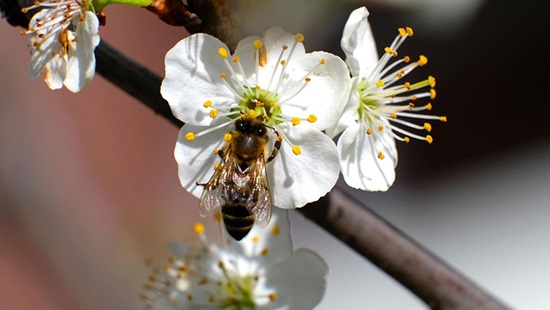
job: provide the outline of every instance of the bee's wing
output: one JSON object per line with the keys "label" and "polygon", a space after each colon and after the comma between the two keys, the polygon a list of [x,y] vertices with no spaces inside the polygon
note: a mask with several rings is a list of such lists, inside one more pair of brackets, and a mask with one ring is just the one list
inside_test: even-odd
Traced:
{"label": "bee's wing", "polygon": [[230,149],[226,147],[226,152],[223,157],[219,167],[215,171],[213,175],[205,185],[199,201],[199,211],[201,216],[205,217],[221,209],[221,207],[225,201],[222,196],[224,189],[230,180],[234,166],[231,161]]}
{"label": "bee's wing", "polygon": [[253,185],[254,191],[254,195],[252,195],[255,200],[253,207],[252,206],[251,211],[255,216],[255,223],[262,227],[266,227],[271,219],[272,211],[272,201],[270,188],[267,179],[265,164],[265,160],[262,155],[256,162],[254,169]]}

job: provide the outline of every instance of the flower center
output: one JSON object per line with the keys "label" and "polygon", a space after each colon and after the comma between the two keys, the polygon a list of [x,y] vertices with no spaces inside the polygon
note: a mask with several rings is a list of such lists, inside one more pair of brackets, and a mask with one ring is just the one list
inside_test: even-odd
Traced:
{"label": "flower center", "polygon": [[[279,99],[278,95],[270,91],[257,87],[253,89],[245,88],[246,90],[242,97],[243,99],[239,102],[237,110],[243,113],[247,113],[249,115],[255,115],[255,118],[263,121],[266,125],[271,126],[281,123],[282,115],[281,106],[279,103]],[[238,117],[235,114],[233,118]]]}

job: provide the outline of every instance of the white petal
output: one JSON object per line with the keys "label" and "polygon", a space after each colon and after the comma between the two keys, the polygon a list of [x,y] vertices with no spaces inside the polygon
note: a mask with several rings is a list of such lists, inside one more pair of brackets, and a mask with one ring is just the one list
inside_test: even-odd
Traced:
{"label": "white petal", "polygon": [[99,30],[99,22],[97,17],[94,13],[87,11],[83,22],[79,22],[79,17],[77,16],[73,20],[75,23],[76,31],[74,41],[69,43],[70,45],[68,55],[68,70],[64,82],[65,86],[72,92],[78,92],[93,79],[95,72],[95,63],[96,63],[94,51],[100,41]]}
{"label": "white petal", "polygon": [[[390,132],[383,134],[376,134],[368,135],[362,130],[362,126],[355,124],[344,131],[338,141],[338,149],[341,159],[341,171],[345,181],[350,187],[371,191],[386,191],[393,183],[395,179],[395,167],[397,163],[397,152],[394,140]],[[382,152],[386,158],[380,160],[378,157],[378,152]]]}
{"label": "white petal", "polygon": [[340,118],[335,126],[331,127],[326,130],[328,136],[333,138],[343,131],[349,126],[353,125],[359,117],[358,114],[358,110],[360,103],[359,93],[357,90],[357,85],[358,78],[354,76],[349,82],[349,91],[350,89],[348,100],[345,106],[342,110]]}
{"label": "white petal", "polygon": [[[61,57],[59,56],[62,46],[58,40],[59,34],[64,28],[58,27],[56,32],[43,39],[38,39],[38,33],[28,34],[28,45],[31,56],[29,67],[31,78],[34,79],[43,71],[47,63],[55,57]],[[39,20],[47,20],[48,9],[43,9],[34,15],[29,23],[29,28],[35,28]],[[40,42],[40,45],[34,46],[35,42]],[[40,31],[40,33],[44,33],[47,31]]]}
{"label": "white petal", "polygon": [[[285,136],[279,153],[273,162],[268,165],[268,176],[272,191],[273,202],[276,207],[288,209],[301,207],[310,202],[316,201],[332,189],[339,177],[339,160],[335,144],[332,139],[308,124],[302,124],[295,126],[286,124],[275,127]],[[301,155],[295,155],[291,150],[296,145],[302,149]]]}
{"label": "white petal", "polygon": [[[317,115],[317,121],[312,125],[320,130],[323,130],[334,125],[340,116],[342,109],[346,102],[349,94],[350,78],[348,70],[345,64],[341,58],[332,54],[324,52],[314,52],[302,56],[293,60],[289,65],[288,72],[291,80],[287,82],[285,89],[281,90],[281,99],[285,101],[285,97],[292,95],[306,82],[303,79],[307,73],[317,66],[312,74],[307,75],[311,80],[299,94],[283,104],[283,113],[288,116],[295,117],[302,117],[306,118],[311,114]],[[325,64],[319,65],[321,60],[325,60]]]}
{"label": "white petal", "polygon": [[64,57],[59,56],[53,58],[47,63],[45,68],[46,74],[45,79],[44,79],[49,88],[53,90],[63,88],[63,81],[66,75],[67,69],[67,63]]}
{"label": "white petal", "polygon": [[180,181],[183,187],[197,197],[201,197],[203,186],[196,186],[196,182],[204,183],[208,181],[214,172],[214,165],[220,161],[220,157],[214,154],[214,149],[220,149],[224,143],[223,137],[230,130],[228,126],[220,128],[190,141],[185,140],[185,135],[189,132],[197,133],[208,128],[186,124],[180,129],[174,153],[175,158],[178,165],[178,173]]}
{"label": "white petal", "polygon": [[[281,208],[273,208],[273,214],[270,222],[268,226],[264,228],[255,225],[246,237],[239,242],[229,239],[229,246],[233,248],[232,252],[241,253],[248,257],[259,258],[262,265],[273,264],[287,258],[292,254],[294,249],[290,231],[289,211]],[[262,251],[267,250],[266,253]]]}
{"label": "white petal", "polygon": [[328,267],[321,257],[314,252],[306,249],[298,249],[292,257],[268,269],[266,276],[267,283],[266,287],[274,287],[277,297],[273,302],[258,309],[280,309],[276,306],[281,306],[285,309],[300,310],[311,310],[320,302],[324,294],[326,285],[326,275],[328,271]]}
{"label": "white petal", "polygon": [[201,33],[190,36],[180,41],[165,55],[165,77],[161,86],[161,94],[168,102],[175,116],[184,122],[194,125],[208,126],[215,122],[209,116],[210,109],[203,108],[203,104],[209,100],[213,102],[239,101],[225,85],[219,75],[225,73],[229,75],[228,69],[223,59],[218,53],[219,48],[224,48],[229,52],[228,47],[218,39],[208,34]]}
{"label": "white petal", "polygon": [[364,7],[360,7],[352,12],[349,17],[344,28],[343,35],[341,41],[341,46],[346,56],[346,62],[349,66],[353,76],[364,76],[372,70],[378,61],[379,59],[374,39],[368,19],[369,11]]}

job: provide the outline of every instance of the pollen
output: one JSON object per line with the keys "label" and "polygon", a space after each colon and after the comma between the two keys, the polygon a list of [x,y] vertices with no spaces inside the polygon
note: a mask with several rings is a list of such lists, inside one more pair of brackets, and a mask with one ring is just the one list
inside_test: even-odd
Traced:
{"label": "pollen", "polygon": [[428,58],[426,56],[422,55],[420,55],[418,62],[417,62],[419,66],[423,66],[427,64],[428,60]]}
{"label": "pollen", "polygon": [[270,251],[266,248],[265,248],[261,251],[261,255],[263,256],[267,256],[269,252]]}
{"label": "pollen", "polygon": [[378,130],[381,131],[385,128],[381,125],[379,127],[378,125]]}
{"label": "pollen", "polygon": [[224,73],[220,74],[220,77],[223,79],[227,78],[226,77],[226,75],[227,74]]}
{"label": "pollen", "polygon": [[303,42],[305,38],[303,34],[299,33],[298,32],[295,36],[295,40],[300,43],[302,43]]}
{"label": "pollen", "polygon": [[388,54],[393,54],[393,50],[391,48],[387,47],[385,47],[384,51]]}
{"label": "pollen", "polygon": [[275,301],[277,299],[277,295],[275,293],[271,293],[270,295],[269,293],[269,297],[270,301]]}
{"label": "pollen", "polygon": [[226,133],[224,136],[224,141],[228,142],[232,139],[232,135],[230,133]]}
{"label": "pollen", "polygon": [[194,224],[193,228],[194,232],[198,234],[202,234],[204,232],[205,228],[203,224],[201,223],[198,223]]}
{"label": "pollen", "polygon": [[311,114],[307,119],[307,121],[311,123],[315,123],[317,121],[317,117],[313,114]]}
{"label": "pollen", "polygon": [[323,65],[324,64],[326,63],[325,59],[321,59],[319,62],[319,64]]}
{"label": "pollen", "polygon": [[282,48],[285,52],[288,48],[288,46],[287,45],[283,45]]}
{"label": "pollen", "polygon": [[204,102],[203,107],[207,108],[212,106],[212,104],[213,104],[211,100],[207,100],[209,101]]}
{"label": "pollen", "polygon": [[300,155],[302,152],[301,148],[300,147],[296,145],[297,146],[293,146],[292,148],[292,152],[296,155]]}
{"label": "pollen", "polygon": [[396,119],[397,118],[397,114],[395,113],[391,113],[390,116],[392,119]]}
{"label": "pollen", "polygon": [[408,137],[404,137],[403,140],[405,143],[409,143],[410,142],[410,138]]}
{"label": "pollen", "polygon": [[259,50],[263,45],[261,41],[257,39],[256,39],[253,44],[254,44],[254,48],[257,50]]}
{"label": "pollen", "polygon": [[379,159],[383,160],[385,157],[385,155],[381,152],[379,152],[377,156]]}
{"label": "pollen", "polygon": [[431,124],[427,123],[424,123],[423,127],[427,132],[431,132],[432,128]]}
{"label": "pollen", "polygon": [[274,226],[271,230],[271,233],[274,235],[278,235],[280,232],[280,228],[278,226]]}
{"label": "pollen", "polygon": [[445,116],[440,116],[440,121],[443,122],[447,122],[447,117]]}
{"label": "pollen", "polygon": [[247,112],[249,117],[252,118],[256,118],[257,116],[257,114],[255,110],[251,109],[250,108]]}
{"label": "pollen", "polygon": [[407,33],[405,29],[403,28],[398,28],[399,35],[402,37],[405,37],[403,36],[407,35]]}
{"label": "pollen", "polygon": [[254,236],[252,239],[253,243],[258,243],[259,241],[259,237],[258,236]]}
{"label": "pollen", "polygon": [[429,111],[432,110],[432,105],[433,104],[429,103],[425,106],[425,109]]}
{"label": "pollen", "polygon": [[212,109],[209,114],[211,118],[214,118],[212,119],[216,118],[217,114],[217,110],[216,109]]}
{"label": "pollen", "polygon": [[284,66],[286,64],[286,60],[281,60],[280,64]]}
{"label": "pollen", "polygon": [[409,109],[413,109],[415,106],[415,104],[411,102],[411,103],[408,104],[409,108]]}
{"label": "pollen", "polygon": [[410,61],[410,57],[409,56],[405,56],[403,59],[405,63],[409,63]]}
{"label": "pollen", "polygon": [[228,57],[228,53],[226,49],[224,48],[219,48],[218,51],[219,55],[223,58],[226,59]]}
{"label": "pollen", "polygon": [[236,63],[240,61],[240,57],[238,56],[234,56],[232,61],[235,63]]}
{"label": "pollen", "polygon": [[309,78],[305,78],[305,82],[308,83],[311,81],[311,78],[307,77]]}
{"label": "pollen", "polygon": [[435,89],[430,89],[430,97],[432,100],[436,98],[436,93]]}
{"label": "pollen", "polygon": [[425,139],[430,145],[433,141],[433,137],[431,135],[427,135],[425,138]]}
{"label": "pollen", "polygon": [[429,76],[428,79],[430,87],[433,88],[436,86],[436,80],[433,76]]}
{"label": "pollen", "polygon": [[384,81],[382,80],[378,80],[380,81],[376,82],[376,85],[379,87],[381,87],[385,85]]}
{"label": "pollen", "polygon": [[193,132],[189,132],[185,135],[185,139],[188,141],[191,141],[195,139],[195,134]]}
{"label": "pollen", "polygon": [[291,120],[291,121],[294,126],[299,125],[301,121],[300,118],[296,117],[293,117]]}
{"label": "pollen", "polygon": [[406,27],[406,31],[409,36],[412,37],[414,34],[413,29],[410,27]]}

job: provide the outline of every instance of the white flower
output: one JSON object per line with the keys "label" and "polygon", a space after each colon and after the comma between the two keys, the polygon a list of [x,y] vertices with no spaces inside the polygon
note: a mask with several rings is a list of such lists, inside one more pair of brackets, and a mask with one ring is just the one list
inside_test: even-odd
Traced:
{"label": "white flower", "polygon": [[384,56],[378,58],[375,42],[367,18],[369,13],[364,6],[353,11],[344,28],[341,45],[346,57],[346,61],[353,77],[351,81],[352,85],[349,99],[341,118],[335,127],[326,131],[332,138],[344,131],[338,140],[337,145],[341,160],[341,171],[347,184],[355,188],[372,191],[387,191],[395,179],[395,167],[397,163],[397,153],[395,140],[409,142],[411,137],[432,143],[433,139],[430,135],[417,134],[412,131],[423,131],[430,132],[432,127],[429,123],[417,124],[419,120],[439,120],[445,122],[447,117],[421,114],[415,112],[432,109],[431,103],[420,105],[417,100],[423,98],[435,99],[435,78],[431,77],[416,83],[398,82],[414,69],[427,63],[427,57],[421,56],[417,62],[411,62],[408,55],[389,64],[398,55],[397,51],[406,38],[414,35],[410,27],[399,29],[399,33],[390,46],[385,48]]}
{"label": "white flower", "polygon": [[269,150],[273,149],[273,142],[278,139],[282,140],[280,151],[273,161],[267,164],[267,175],[273,198],[273,205],[282,208],[296,208],[318,199],[332,189],[339,176],[338,156],[334,141],[320,131],[334,125],[346,100],[349,87],[349,73],[343,61],[337,56],[324,52],[305,53],[302,34],[292,35],[277,27],[267,30],[263,37],[254,36],[245,38],[239,43],[233,56],[228,51],[227,46],[215,37],[202,33],[189,36],[175,45],[166,55],[166,75],[161,87],[161,94],[168,101],[175,116],[186,123],[181,129],[175,151],[181,185],[199,198],[203,189],[195,182],[207,182],[214,172],[214,166],[220,159],[214,153],[222,148],[226,142],[224,138],[239,117],[254,118],[269,126]]}
{"label": "white flower", "polygon": [[28,44],[31,56],[30,69],[31,78],[35,79],[41,72],[45,71],[45,81],[51,89],[58,89],[64,86],[72,92],[78,92],[93,79],[95,71],[95,60],[94,49],[100,43],[99,30],[99,22],[97,16],[91,10],[91,4],[84,0],[45,0],[25,9],[25,11],[37,8],[41,9],[31,19],[29,23],[29,30],[22,32],[28,35]]}
{"label": "white flower", "polygon": [[171,244],[174,255],[164,267],[156,268],[145,285],[145,289],[140,296],[146,308],[158,310],[167,309],[272,309],[311,310],[319,303],[323,296],[326,284],[327,264],[315,253],[306,249],[294,250],[290,232],[290,223],[287,210],[274,210],[272,222],[265,228],[254,227],[249,235],[239,243],[226,236],[226,246],[219,246],[209,242],[204,232],[204,227],[201,223],[194,226],[194,230],[200,235],[201,246],[188,248],[180,244]]}

